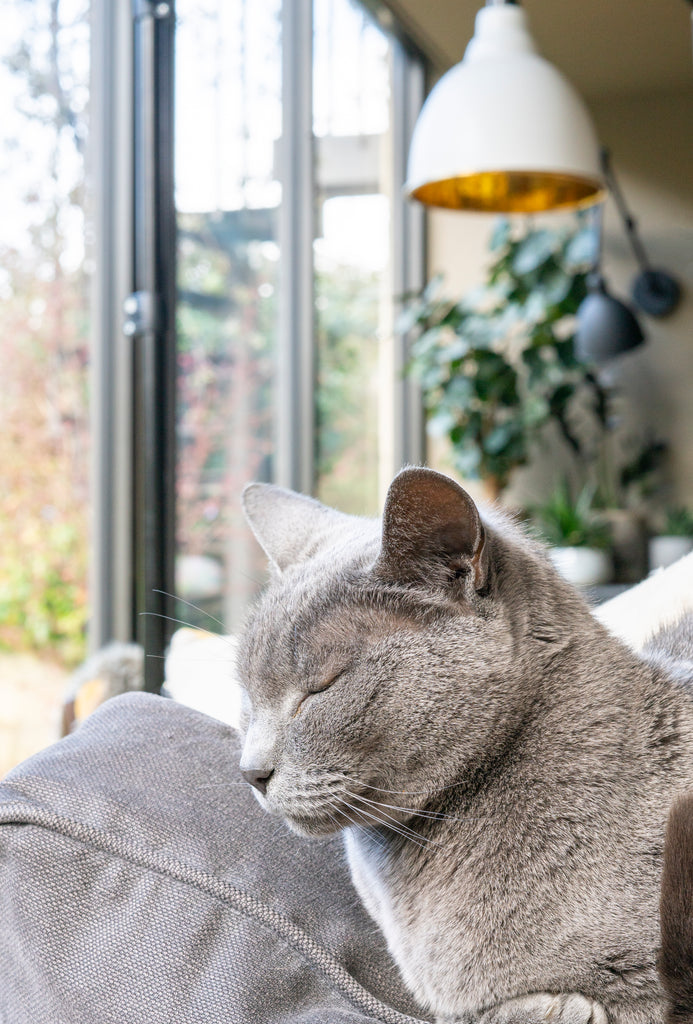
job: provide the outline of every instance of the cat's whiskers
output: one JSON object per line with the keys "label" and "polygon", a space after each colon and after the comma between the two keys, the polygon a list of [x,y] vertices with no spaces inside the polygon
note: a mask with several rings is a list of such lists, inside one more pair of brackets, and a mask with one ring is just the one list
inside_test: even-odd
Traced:
{"label": "cat's whiskers", "polygon": [[[366,833],[371,841],[375,842],[381,851],[387,849],[387,844],[385,838],[377,832],[373,826],[373,821],[364,821],[365,815],[359,809],[346,803],[346,805],[351,815],[360,815],[362,821],[354,820],[350,817],[347,821],[349,827],[353,827],[361,833]],[[345,812],[339,808],[335,808],[340,815],[345,816]],[[341,831],[347,826],[338,823]],[[340,802],[345,803],[345,801]]]}
{"label": "cat's whiskers", "polygon": [[[334,824],[338,832],[342,832],[347,824],[361,832],[368,830],[370,837],[381,850],[385,849],[387,844],[383,838],[372,827],[371,823],[361,824],[350,821],[346,823],[325,809],[325,813]],[[344,811],[333,803],[331,806],[337,815],[341,815],[342,820],[345,816]],[[352,812],[358,813],[358,809],[352,808]]]}
{"label": "cat's whiskers", "polygon": [[352,812],[364,817],[371,819],[373,823],[386,827],[422,848],[431,845],[440,847],[440,844],[418,833],[401,822],[397,822],[395,818],[381,811],[381,815],[376,815],[363,808],[355,807],[347,800],[342,797],[337,797],[337,800]]}
{"label": "cat's whiskers", "polygon": [[[163,619],[193,630],[208,637],[212,637],[221,641],[236,653],[236,642],[232,637],[219,632],[202,627],[197,624],[181,618],[154,611],[141,611],[139,616],[149,616]],[[154,591],[189,606],[202,614],[225,629],[224,623],[193,603],[161,590]],[[166,655],[159,655],[159,657],[166,657]]]}
{"label": "cat's whiskers", "polygon": [[298,802],[304,801],[311,806],[315,805],[316,801],[328,800],[332,797],[338,795],[343,791],[343,785],[336,788],[332,786],[322,787],[317,786],[315,787],[301,789],[293,788],[291,792],[291,799]]}
{"label": "cat's whiskers", "polygon": [[380,807],[403,812],[432,821],[450,821],[462,824],[471,820],[479,820],[475,818],[461,818],[450,815],[443,812],[428,811],[404,806],[387,804],[365,796],[360,796],[359,799],[374,807]]}
{"label": "cat's whiskers", "polygon": [[[188,600],[182,598],[177,595],[158,588],[153,588],[151,592],[170,598],[176,602],[183,604],[189,607],[203,615],[211,621],[220,626],[224,633],[228,633],[226,627],[223,621],[212,615],[199,606]],[[213,635],[221,636],[222,634],[213,633]]]}
{"label": "cat's whiskers", "polygon": [[[421,834],[412,827],[404,822],[402,822],[392,815],[388,814],[381,808],[386,805],[377,805],[366,797],[353,794],[349,794],[352,798],[370,805],[374,812],[376,817],[381,816],[395,823],[402,829],[419,839],[429,844],[441,847],[443,844]],[[393,810],[403,810],[400,808],[396,807],[392,807]]]}
{"label": "cat's whiskers", "polygon": [[[305,770],[314,772],[318,777],[315,784],[308,789],[292,790],[292,798],[299,802],[304,801],[308,803],[309,807],[314,808],[316,802],[347,796],[350,800],[365,803],[376,813],[395,822],[397,820],[385,811],[400,812],[429,821],[452,821],[463,823],[464,819],[459,818],[440,812],[429,811],[386,803],[372,799],[361,792],[355,792],[344,787],[344,780],[360,786],[358,782],[341,773],[326,771],[315,766],[308,766]],[[423,838],[413,828],[411,832],[419,838]],[[397,823],[405,828],[409,828],[403,822]]]}
{"label": "cat's whiskers", "polygon": [[[368,784],[367,788],[372,791],[393,795],[402,796],[430,797],[432,794],[432,790],[419,791],[415,791],[387,789]],[[336,777],[340,778],[353,785],[360,786],[364,784],[359,780],[342,773],[334,773]],[[446,790],[457,788],[459,785],[458,781],[448,785],[436,787],[435,792],[442,792]]]}
{"label": "cat's whiskers", "polygon": [[327,816],[333,823],[338,831],[341,831],[342,827],[337,818],[334,814],[330,813],[330,811],[325,807],[325,812]]}
{"label": "cat's whiskers", "polygon": [[[359,833],[366,833],[372,843],[373,841],[380,850],[387,850],[387,844],[385,839],[373,826],[373,821],[366,821],[360,824],[356,821],[349,820],[348,823],[349,827],[358,829]],[[337,819],[330,815],[332,819],[341,831],[345,828],[345,825],[340,823]],[[349,807],[353,814],[359,814],[358,807]],[[344,811],[336,808],[338,814],[341,814],[344,818]]]}
{"label": "cat's whiskers", "polygon": [[[335,786],[342,792],[344,782],[357,787],[360,791],[364,789],[370,792],[385,793],[401,796],[422,796],[431,798],[433,794],[429,791],[418,793],[402,790],[394,790],[384,789],[361,781],[344,773],[331,770],[326,770],[316,765],[308,765],[305,770],[314,772],[321,777],[317,781],[324,782],[327,786],[326,796],[331,791],[330,787]],[[481,819],[474,817],[461,818],[443,812],[433,811],[385,803],[366,796],[359,792],[358,799],[367,802],[373,806],[382,807],[391,810],[399,811],[430,820],[451,821],[461,823]],[[436,792],[455,787],[454,786],[442,787]],[[317,789],[316,793],[324,793],[323,789]],[[347,792],[351,797],[356,795],[352,792]]]}
{"label": "cat's whiskers", "polygon": [[235,651],[236,646],[230,637],[224,635],[204,628],[186,620],[159,612],[149,611],[143,611],[138,614],[141,616],[147,616],[160,618],[183,626],[205,635],[222,641]]}

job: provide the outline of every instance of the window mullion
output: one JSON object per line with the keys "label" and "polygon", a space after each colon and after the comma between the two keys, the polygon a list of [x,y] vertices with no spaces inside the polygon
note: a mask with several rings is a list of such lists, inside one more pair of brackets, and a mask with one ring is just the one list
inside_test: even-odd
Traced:
{"label": "window mullion", "polygon": [[[402,185],[406,178],[407,157],[412,131],[424,97],[424,72],[421,62],[411,57],[402,44],[395,40],[393,46],[392,80],[393,92],[393,168],[392,250],[393,254],[393,297],[396,304],[406,295],[421,290],[425,279],[425,218],[422,208],[406,201],[402,194]],[[393,390],[392,463],[381,482],[381,491],[388,486],[390,476],[404,465],[423,463],[425,454],[424,424],[420,391],[415,382],[406,375],[409,339],[405,334],[395,331],[391,386]]]}
{"label": "window mullion", "polygon": [[175,394],[176,372],[175,329],[176,273],[175,215],[173,193],[173,103],[174,3],[154,3],[149,0],[133,0],[134,42],[134,291],[128,300],[129,321],[125,330],[133,340],[134,372],[134,457],[135,498],[134,537],[136,634],[145,651],[145,688],[156,692],[163,683],[163,656],[172,631],[175,579]]}
{"label": "window mullion", "polygon": [[132,601],[132,544],[133,498],[132,475],[132,349],[122,338],[123,302],[133,287],[132,247],[132,79],[123,69],[132,67],[132,23],[128,7],[103,0],[92,0],[92,46],[90,151],[94,188],[93,209],[93,255],[95,268],[91,300],[92,321],[90,383],[90,402],[93,445],[91,455],[92,554],[90,572],[90,603],[89,644],[92,652],[111,640],[130,641],[135,634]]}
{"label": "window mullion", "polygon": [[279,154],[282,195],[279,222],[281,265],[278,342],[277,455],[275,480],[282,485],[310,494],[314,483],[314,438],[315,416],[313,399],[314,383],[313,245],[314,229],[314,186],[312,112],[312,60],[305,57],[313,53],[313,21],[312,0],[284,0],[282,7],[282,54],[283,122]]}

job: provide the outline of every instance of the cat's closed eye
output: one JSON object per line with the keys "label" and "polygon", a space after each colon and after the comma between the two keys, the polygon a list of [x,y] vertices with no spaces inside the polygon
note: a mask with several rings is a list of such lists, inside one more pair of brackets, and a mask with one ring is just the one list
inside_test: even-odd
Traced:
{"label": "cat's closed eye", "polygon": [[310,698],[326,691],[346,673],[347,669],[344,667],[335,672],[328,673],[323,677],[319,683],[314,684],[309,687],[307,692],[300,701],[295,712],[294,717],[298,714],[305,702]]}
{"label": "cat's closed eye", "polygon": [[309,687],[307,696],[313,695],[324,691],[330,687],[341,677],[346,673],[347,669],[344,667],[336,671],[332,672],[325,675],[319,684],[315,685]]}

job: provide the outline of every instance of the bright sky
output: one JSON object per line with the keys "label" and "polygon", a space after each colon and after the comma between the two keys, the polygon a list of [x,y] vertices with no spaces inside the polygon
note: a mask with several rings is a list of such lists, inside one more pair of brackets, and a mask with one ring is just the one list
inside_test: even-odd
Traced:
{"label": "bright sky", "polygon": [[[28,230],[32,225],[40,225],[45,218],[46,205],[51,202],[54,187],[49,171],[52,160],[53,134],[38,120],[24,116],[21,105],[25,102],[25,83],[8,69],[4,59],[16,51],[22,41],[29,42],[38,67],[50,43],[49,33],[44,27],[48,20],[48,4],[43,0],[35,0],[31,3],[22,4],[3,2],[0,24],[0,200],[3,215],[0,221],[0,244],[21,249],[29,245]],[[81,12],[85,10],[85,0],[61,0],[61,16],[65,25],[63,36],[68,63],[62,74],[77,85],[74,94],[81,108],[87,105],[87,89],[78,85],[88,81],[89,59],[89,34]],[[57,188],[61,195],[68,194],[83,175],[82,162],[67,139],[60,145]],[[79,211],[74,211],[71,222],[62,225],[68,244],[62,260],[67,270],[79,265],[84,256],[83,219]],[[52,101],[46,96],[44,102],[47,115],[51,113]],[[40,109],[41,100],[32,102],[32,110]]]}

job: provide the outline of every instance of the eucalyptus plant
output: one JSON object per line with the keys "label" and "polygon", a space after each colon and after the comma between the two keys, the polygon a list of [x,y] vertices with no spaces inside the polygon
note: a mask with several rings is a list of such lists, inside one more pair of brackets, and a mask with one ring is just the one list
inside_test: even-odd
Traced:
{"label": "eucalyptus plant", "polygon": [[582,218],[575,224],[558,227],[529,227],[519,232],[506,218],[498,222],[490,240],[491,261],[485,283],[458,302],[442,297],[442,278],[436,278],[407,306],[400,325],[414,334],[409,371],[420,380],[431,434],[448,437],[456,467],[465,477],[487,479],[499,493],[507,485],[514,469],[527,463],[535,445],[549,423],[555,423],[569,449],[579,457],[587,454],[573,415],[576,396],[582,394],[599,431],[607,430],[608,396],[592,369],[576,360],[573,342],[575,313],[586,294],[586,276],[594,259],[597,242],[593,226]]}

